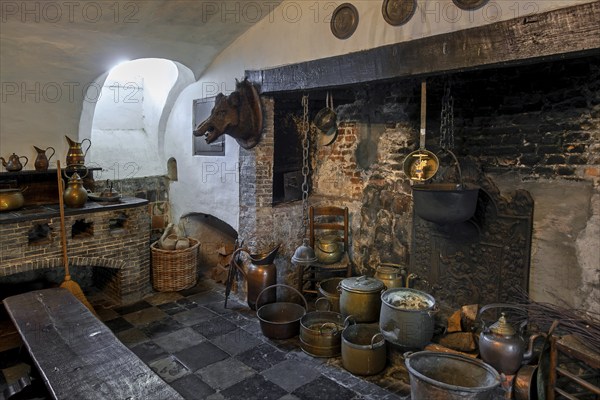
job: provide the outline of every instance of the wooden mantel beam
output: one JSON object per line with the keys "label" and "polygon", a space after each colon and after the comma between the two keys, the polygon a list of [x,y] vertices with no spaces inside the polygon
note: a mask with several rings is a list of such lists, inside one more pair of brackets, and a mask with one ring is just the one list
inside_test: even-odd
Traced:
{"label": "wooden mantel beam", "polygon": [[269,69],[246,71],[246,78],[261,86],[261,93],[269,93],[339,87],[362,83],[414,76],[423,76],[448,72],[470,70],[496,66],[505,66],[571,57],[600,54],[600,0],[575,6],[445,34],[380,47],[363,51]]}

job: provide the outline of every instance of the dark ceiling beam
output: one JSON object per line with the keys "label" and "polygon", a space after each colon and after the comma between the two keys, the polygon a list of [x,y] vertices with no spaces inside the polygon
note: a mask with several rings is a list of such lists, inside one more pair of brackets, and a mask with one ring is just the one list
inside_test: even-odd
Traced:
{"label": "dark ceiling beam", "polygon": [[506,66],[572,57],[600,54],[600,0],[575,6],[445,34],[380,47],[363,51],[269,69],[246,71],[246,78],[261,86],[261,93],[269,93],[328,88],[414,76],[421,76],[478,69],[497,66]]}

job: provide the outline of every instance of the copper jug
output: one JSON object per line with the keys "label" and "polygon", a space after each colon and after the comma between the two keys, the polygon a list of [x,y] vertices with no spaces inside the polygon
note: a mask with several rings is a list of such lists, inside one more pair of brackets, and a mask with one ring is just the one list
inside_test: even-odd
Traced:
{"label": "copper jug", "polygon": [[[8,157],[8,161],[7,161],[2,157],[0,157],[1,162],[2,160],[2,164],[6,169],[7,171],[11,172],[15,172],[20,171],[26,164],[27,166],[28,158],[25,156],[19,156],[14,153],[12,155]],[[25,164],[21,164],[20,160],[22,158],[26,159],[25,160]]]}
{"label": "copper jug", "polygon": [[[83,179],[77,172],[73,172],[68,181],[67,186],[63,194],[63,199],[66,206],[72,208],[80,208],[84,206],[87,201],[88,195],[86,190],[83,185]],[[87,176],[87,169],[86,172],[83,177]]]}
{"label": "copper jug", "polygon": [[[252,310],[256,310],[257,306],[257,297],[264,289],[277,283],[277,274],[276,267],[273,261],[280,246],[278,246],[266,253],[258,254],[250,254],[246,249],[240,248],[233,253],[231,260],[235,267],[245,276],[247,283],[247,301],[249,306]],[[246,252],[250,257],[251,262],[245,271],[235,262],[236,255],[240,252]],[[276,301],[276,291],[270,291],[261,297],[261,304],[272,303]]]}
{"label": "copper jug", "polygon": [[[45,149],[38,148],[37,146],[33,146],[37,152],[37,156],[35,160],[34,165],[36,171],[47,171],[49,166],[49,162],[55,153],[55,149],[52,147],[48,147]],[[46,152],[51,149],[53,153],[48,157],[46,154]]]}
{"label": "copper jug", "polygon": [[[69,145],[68,152],[66,158],[66,162],[67,166],[74,165],[78,165],[83,166],[85,163],[85,157],[88,151],[91,146],[91,140],[86,138],[81,141],[83,142],[76,142],[71,139],[65,135],[65,137]],[[82,146],[85,141],[89,142],[87,148],[83,152]]]}

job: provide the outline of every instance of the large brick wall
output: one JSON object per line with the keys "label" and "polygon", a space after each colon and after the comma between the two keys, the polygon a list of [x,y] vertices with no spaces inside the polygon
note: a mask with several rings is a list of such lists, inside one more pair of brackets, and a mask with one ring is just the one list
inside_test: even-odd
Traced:
{"label": "large brick wall", "polygon": [[[531,290],[537,300],[552,300],[550,293],[557,293],[575,306],[588,304],[598,296],[598,263],[597,242],[600,196],[600,57],[585,58],[452,74],[455,109],[455,152],[462,161],[474,166],[493,179],[507,195],[518,188],[531,191],[535,204]],[[348,89],[344,89],[345,101],[336,101],[340,132],[337,139],[331,146],[323,146],[321,133],[311,129],[311,204],[348,205],[351,217],[351,252],[358,272],[372,273],[379,262],[408,263],[412,246],[412,200],[410,183],[402,171],[403,158],[418,147],[420,91],[420,79],[407,79],[399,81],[353,87],[355,100],[348,100]],[[289,258],[302,237],[300,202],[271,206],[272,177],[272,137],[278,133],[272,122],[272,114],[278,100],[265,98],[266,120],[263,141],[254,150],[241,150],[240,199],[240,236],[260,248],[280,240],[286,240],[277,264],[280,270],[291,270]],[[443,87],[449,76],[428,76],[427,127],[427,148],[435,152],[439,151],[439,126]],[[450,160],[443,157],[440,176],[452,171]],[[300,97],[298,93],[298,110],[293,114],[301,116]],[[291,280],[292,275],[284,273],[283,278]],[[319,107],[310,110],[313,117]]]}

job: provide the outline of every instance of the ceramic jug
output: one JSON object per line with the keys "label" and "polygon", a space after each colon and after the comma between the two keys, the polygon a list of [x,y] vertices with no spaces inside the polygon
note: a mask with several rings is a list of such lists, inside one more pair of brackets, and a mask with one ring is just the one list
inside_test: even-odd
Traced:
{"label": "ceramic jug", "polygon": [[[37,146],[33,146],[37,152],[37,156],[35,160],[34,165],[36,171],[44,171],[48,170],[50,158],[51,159],[55,153],[55,149],[52,147],[48,147],[45,149],[38,148]],[[48,157],[45,153],[49,150],[52,150],[52,154]]]}
{"label": "ceramic jug", "polygon": [[[15,172],[20,171],[26,164],[27,166],[28,158],[25,156],[19,156],[14,153],[12,155],[8,157],[8,161],[7,161],[2,157],[0,157],[2,164],[6,169],[7,171],[11,172]],[[21,164],[20,160],[22,158],[26,159],[25,160],[25,164]]]}
{"label": "ceramic jug", "polygon": [[[85,163],[85,157],[91,145],[90,139],[83,139],[82,142],[76,142],[71,139],[65,135],[65,137],[69,145],[68,152],[66,158],[66,162],[67,166],[74,165],[78,165],[83,166]],[[87,141],[88,145],[84,152],[82,146],[85,141]]]}

